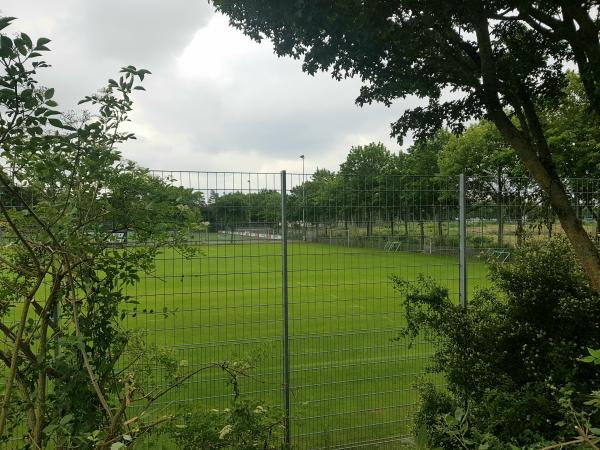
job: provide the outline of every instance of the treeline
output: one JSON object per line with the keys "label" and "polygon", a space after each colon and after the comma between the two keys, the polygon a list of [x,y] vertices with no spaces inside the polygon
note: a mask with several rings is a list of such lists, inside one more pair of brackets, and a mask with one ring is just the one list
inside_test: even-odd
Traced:
{"label": "treeline", "polygon": [[[470,219],[491,222],[496,229],[497,245],[505,244],[505,222],[511,222],[518,242],[522,240],[527,224],[552,235],[556,220],[548,199],[528,175],[511,146],[503,140],[493,124],[483,120],[470,126],[459,135],[442,130],[430,138],[417,141],[404,152],[393,154],[381,143],[352,147],[337,172],[319,169],[303,182],[296,183],[288,194],[287,218],[295,227],[322,229],[360,227],[366,236],[408,234],[411,226],[417,227],[414,233],[423,237],[428,224],[434,235],[442,238],[458,215],[458,173],[467,176],[467,198]],[[597,232],[600,232],[600,190],[598,185],[600,157],[600,127],[587,112],[589,107],[580,79],[572,72],[560,105],[545,110],[544,124],[559,173],[571,192],[581,218],[595,219]],[[211,193],[203,213],[214,229],[277,227],[280,221],[280,194],[273,189],[252,193],[233,192],[225,194]]]}

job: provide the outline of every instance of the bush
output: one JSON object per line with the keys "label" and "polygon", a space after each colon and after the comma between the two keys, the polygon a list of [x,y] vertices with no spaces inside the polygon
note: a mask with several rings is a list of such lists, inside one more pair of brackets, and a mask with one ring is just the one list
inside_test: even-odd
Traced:
{"label": "bush", "polygon": [[[577,359],[587,354],[586,347],[598,348],[600,344],[600,298],[590,287],[566,241],[562,239],[554,239],[544,243],[527,243],[515,253],[510,264],[492,264],[489,272],[494,288],[476,293],[466,312],[451,300],[447,290],[424,278],[414,285],[395,279],[396,288],[403,293],[408,322],[402,334],[413,339],[422,334],[438,345],[431,371],[446,375],[447,392],[442,392],[430,386],[423,388],[421,409],[416,425],[429,431],[430,446],[446,448],[483,445],[487,448],[508,448],[512,445],[531,446],[538,442],[564,439],[572,432],[558,425],[564,412],[557,400],[559,388],[567,385],[576,394],[571,399],[576,409],[583,404],[589,393],[598,389],[598,377],[594,366],[582,363]],[[448,419],[462,409],[461,421]]]}
{"label": "bush", "polygon": [[262,449],[266,450],[281,448],[283,429],[283,414],[280,410],[266,406],[261,401],[242,399],[238,398],[232,402],[231,406],[223,410],[198,410],[186,412],[177,421],[170,424],[162,431],[177,444],[177,448],[182,450],[211,449],[228,449],[245,450]]}

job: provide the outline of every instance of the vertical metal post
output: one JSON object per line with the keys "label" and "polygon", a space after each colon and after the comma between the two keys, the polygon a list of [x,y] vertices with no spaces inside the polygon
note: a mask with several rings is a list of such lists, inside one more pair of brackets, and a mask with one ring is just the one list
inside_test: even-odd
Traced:
{"label": "vertical metal post", "polygon": [[288,304],[288,266],[287,243],[287,228],[286,199],[287,195],[286,184],[286,170],[281,171],[281,238],[282,260],[282,334],[283,356],[283,386],[284,422],[284,436],[285,444],[289,447],[291,443],[290,420],[290,389],[289,350]]}
{"label": "vertical metal post", "polygon": [[306,241],[307,235],[306,231],[305,208],[306,206],[305,199],[305,156],[304,154],[299,156],[302,160],[302,216],[303,236],[303,240]]}
{"label": "vertical metal post", "polygon": [[461,306],[466,309],[467,305],[467,270],[466,247],[466,212],[465,189],[465,178],[464,174],[460,174],[459,177],[459,297]]}

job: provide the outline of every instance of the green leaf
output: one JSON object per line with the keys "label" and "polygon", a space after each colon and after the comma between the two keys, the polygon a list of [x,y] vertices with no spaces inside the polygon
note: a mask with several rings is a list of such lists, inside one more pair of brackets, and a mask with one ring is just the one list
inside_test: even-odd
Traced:
{"label": "green leaf", "polygon": [[25,46],[29,49],[30,49],[33,47],[33,43],[31,39],[27,34],[23,33],[21,33],[21,38]]}
{"label": "green leaf", "polygon": [[50,88],[46,90],[44,94],[44,98],[48,100],[49,99],[50,99],[54,96],[55,90],[54,88]]}
{"label": "green leaf", "polygon": [[141,81],[143,81],[145,74],[151,74],[151,72],[149,70],[145,69],[141,69],[137,71],[137,75],[138,75]]}
{"label": "green leaf", "polygon": [[48,48],[44,46],[46,44],[50,42],[51,42],[51,40],[47,38],[42,37],[37,40],[36,45],[34,49],[37,50],[48,50]]}
{"label": "green leaf", "polygon": [[459,422],[463,419],[465,415],[465,411],[463,408],[459,407],[457,408],[456,409],[454,415],[455,419]]}
{"label": "green leaf", "polygon": [[63,128],[64,126],[62,122],[58,119],[54,118],[49,118],[48,121],[52,126],[59,128]]}
{"label": "green leaf", "polygon": [[5,28],[10,25],[12,21],[16,19],[15,17],[0,17],[0,30],[4,29]]}
{"label": "green leaf", "polygon": [[49,100],[45,102],[47,106],[51,107],[55,107],[58,106],[58,103],[52,100]]}
{"label": "green leaf", "polygon": [[124,443],[120,442],[116,442],[112,444],[110,448],[112,450],[118,450],[125,449],[126,447],[126,445]]}
{"label": "green leaf", "polygon": [[63,426],[72,421],[74,416],[71,414],[67,414],[60,419],[60,425],[64,425]]}
{"label": "green leaf", "polygon": [[10,55],[12,51],[13,45],[13,43],[11,39],[7,36],[2,35],[4,36],[0,36],[0,56],[2,57],[6,57]]}

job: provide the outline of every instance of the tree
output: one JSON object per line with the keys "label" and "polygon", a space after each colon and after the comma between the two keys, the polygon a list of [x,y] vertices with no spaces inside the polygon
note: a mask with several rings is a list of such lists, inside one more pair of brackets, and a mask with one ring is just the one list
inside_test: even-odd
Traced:
{"label": "tree", "polygon": [[279,192],[272,190],[263,189],[258,192],[247,194],[247,202],[250,213],[250,223],[258,228],[273,228],[277,227],[280,221],[281,211],[281,196]]}
{"label": "tree", "polygon": [[600,240],[600,186],[597,180],[600,176],[600,116],[589,113],[590,105],[581,78],[572,72],[567,72],[569,84],[565,88],[559,107],[549,108],[544,114],[544,124],[547,131],[549,145],[556,157],[558,170],[568,181],[569,187],[581,212],[586,208],[596,221],[596,241]]}
{"label": "tree", "polygon": [[[198,226],[201,220],[200,212],[204,206],[203,193],[171,184],[177,181],[169,177],[162,179],[152,175],[148,169],[138,167],[132,162],[126,163],[125,170],[120,173],[113,174],[111,181],[111,193],[110,200],[112,212],[105,220],[106,230],[112,233],[122,232],[126,243],[129,233],[133,232],[139,242],[146,242],[159,226],[166,232],[180,230],[184,227]],[[130,202],[134,197],[138,204],[138,208],[131,208]]]}
{"label": "tree", "polygon": [[408,153],[404,159],[402,173],[406,176],[401,191],[401,202],[409,205],[419,225],[419,234],[420,248],[424,250],[425,240],[425,221],[432,220],[437,223],[437,236],[441,239],[443,235],[443,227],[442,223],[445,215],[449,217],[447,206],[453,203],[456,204],[456,196],[452,194],[451,198],[445,198],[448,190],[444,179],[438,177],[439,172],[438,163],[440,153],[447,144],[451,134],[441,129],[434,135],[427,139],[421,139],[408,149]]}
{"label": "tree", "polygon": [[[497,127],[502,137],[515,151],[532,177],[545,193],[594,288],[600,293],[600,254],[584,228],[556,168],[556,162],[540,119],[540,112],[544,105],[556,105],[566,81],[564,65],[573,60],[579,65],[591,106],[597,104],[600,64],[593,64],[600,56],[598,41],[598,21],[589,16],[594,13],[591,2],[560,0],[545,2],[495,1],[464,0],[453,2],[439,0],[353,1],[274,2],[267,0],[212,0],[217,9],[230,17],[230,23],[258,41],[266,38],[272,40],[276,54],[304,59],[303,70],[311,74],[321,70],[328,71],[337,79],[358,75],[364,83],[357,101],[360,105],[378,101],[389,105],[396,99],[412,95],[429,100],[426,104],[406,111],[392,127],[392,133],[400,137],[412,130],[417,138],[430,135],[445,124],[456,132],[462,130],[466,121],[485,117]],[[563,20],[555,20],[558,13],[563,14]],[[454,94],[443,96],[447,90]]]}
{"label": "tree", "polygon": [[[523,224],[524,218],[528,211],[528,207],[536,203],[531,198],[538,194],[531,183],[514,150],[503,140],[495,126],[489,122],[484,120],[467,128],[462,134],[451,136],[447,144],[440,153],[439,159],[440,173],[444,175],[457,175],[463,172],[468,178],[468,186],[467,193],[470,203],[482,205],[489,204],[496,209],[497,235],[497,242],[499,246],[504,246],[504,224],[506,214],[517,219],[517,236],[520,243],[524,234]],[[505,210],[510,206],[509,212]]]}
{"label": "tree", "polygon": [[[0,362],[3,366],[2,402],[0,406],[0,442],[5,442],[10,431],[23,429],[29,448],[112,448],[132,444],[137,437],[168,418],[146,421],[147,411],[155,401],[179,383],[193,375],[182,370],[166,355],[156,355],[121,322],[134,299],[125,294],[125,287],[136,284],[142,272],[150,272],[162,247],[175,246],[188,251],[182,238],[201,198],[191,191],[175,188],[121,158],[116,146],[135,136],[120,129],[133,106],[132,95],[149,71],[128,66],[121,70],[119,80],[110,80],[104,89],[82,100],[93,112],[70,118],[55,108],[54,89],[40,87],[36,78],[39,70],[48,67],[41,57],[49,40],[43,37],[34,42],[25,32],[11,38],[2,32],[0,36],[0,161],[0,184],[3,193],[0,197],[3,234],[0,244]],[[116,250],[109,242],[115,226],[135,231],[138,246]],[[145,378],[143,373],[160,362],[165,378]],[[127,411],[134,400],[141,408],[137,417],[127,417]],[[13,19],[0,16],[0,31],[10,25]]]}
{"label": "tree", "polygon": [[509,23],[521,22],[525,24],[550,41],[569,44],[571,52],[569,56],[576,63],[581,75],[581,80],[591,107],[596,113],[600,115],[600,22],[598,18],[597,2],[593,0],[574,1],[566,0],[560,0],[525,2],[517,0],[510,0],[504,5],[500,4],[499,8],[506,7],[502,11],[491,12],[489,18],[495,20],[499,20]]}
{"label": "tree", "polygon": [[343,200],[336,201],[345,194],[336,188],[338,180],[336,174],[326,169],[317,169],[312,176],[301,184],[293,187],[290,192],[288,201],[291,220],[304,221],[310,223],[318,228],[320,224],[326,224],[331,222],[332,218],[343,217]]}
{"label": "tree", "polygon": [[365,223],[367,228],[367,236],[373,236],[373,222],[380,215],[387,199],[382,198],[386,193],[381,191],[385,183],[385,175],[390,173],[392,162],[392,155],[382,143],[371,143],[367,145],[352,147],[345,160],[340,166],[338,176],[343,189],[349,197],[346,204],[350,204],[350,214],[353,220]]}
{"label": "tree", "polygon": [[600,122],[596,116],[589,114],[590,104],[585,94],[582,83],[581,78],[571,70],[567,74],[568,82],[563,91],[563,95],[558,106],[550,107],[543,112],[543,123],[548,135],[548,142],[556,159],[559,172],[566,178],[598,178],[600,174]]}
{"label": "tree", "polygon": [[217,231],[222,230],[228,230],[230,234],[230,239],[233,243],[235,229],[245,223],[249,225],[251,220],[250,216],[251,212],[248,206],[248,196],[240,192],[234,192],[221,195],[216,195],[212,196],[212,200],[207,207],[207,216],[212,225]]}

